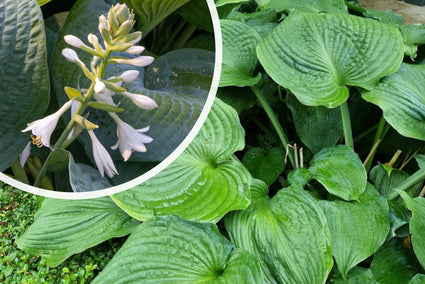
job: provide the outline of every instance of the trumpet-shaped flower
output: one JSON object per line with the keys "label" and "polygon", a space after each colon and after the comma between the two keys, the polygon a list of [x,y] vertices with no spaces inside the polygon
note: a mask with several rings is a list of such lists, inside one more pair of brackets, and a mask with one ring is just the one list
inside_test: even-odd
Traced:
{"label": "trumpet-shaped flower", "polygon": [[71,100],[63,105],[58,111],[50,115],[43,118],[30,123],[27,126],[22,132],[26,132],[27,131],[32,130],[32,132],[35,137],[34,141],[37,145],[40,142],[47,147],[51,148],[50,142],[50,138],[55,128],[60,117],[70,108],[73,101]]}
{"label": "trumpet-shaped flower", "polygon": [[113,118],[117,125],[117,131],[118,141],[114,146],[110,147],[115,150],[119,147],[121,154],[125,162],[129,159],[133,151],[142,152],[146,152],[146,148],[144,144],[152,142],[153,140],[152,138],[142,133],[149,131],[149,126],[141,129],[135,129],[130,125],[121,120],[115,113],[110,113],[110,116]]}
{"label": "trumpet-shaped flower", "polygon": [[128,92],[123,92],[119,94],[121,94],[127,97],[132,100],[133,103],[140,108],[147,110],[149,110],[154,109],[158,107],[157,103],[152,99],[147,96],[139,94],[135,94]]}
{"label": "trumpet-shaped flower", "polygon": [[88,130],[88,133],[91,139],[92,143],[93,153],[95,162],[101,176],[104,177],[104,175],[105,171],[107,175],[111,178],[116,174],[118,174],[118,173],[111,157],[108,152],[100,142],[95,135],[93,130]]}
{"label": "trumpet-shaped flower", "polygon": [[150,56],[140,56],[132,59],[116,58],[111,59],[110,61],[114,63],[121,64],[127,64],[139,67],[143,67],[151,64],[154,60],[154,58]]}

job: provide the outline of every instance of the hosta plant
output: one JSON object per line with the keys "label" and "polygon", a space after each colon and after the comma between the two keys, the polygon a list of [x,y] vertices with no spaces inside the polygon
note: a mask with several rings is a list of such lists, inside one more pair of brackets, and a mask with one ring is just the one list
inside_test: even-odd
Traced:
{"label": "hosta plant", "polygon": [[405,26],[397,15],[369,10],[353,3],[336,0],[322,1],[309,0],[301,1],[220,1],[215,2],[222,17],[223,61],[219,92],[208,118],[193,142],[170,166],[149,181],[124,192],[100,199],[80,201],[44,201],[33,223],[16,242],[26,252],[42,255],[53,267],[69,256],[110,238],[129,234],[128,240],[92,283],[416,283],[423,283],[425,276],[424,196],[425,162],[423,147],[425,70],[421,44],[425,42],[425,25]]}

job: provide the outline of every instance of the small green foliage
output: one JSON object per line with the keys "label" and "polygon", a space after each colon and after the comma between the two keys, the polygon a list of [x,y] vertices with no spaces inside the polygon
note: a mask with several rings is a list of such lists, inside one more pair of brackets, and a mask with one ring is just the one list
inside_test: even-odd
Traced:
{"label": "small green foliage", "polygon": [[32,283],[36,284],[41,283],[63,284],[70,283],[90,283],[93,278],[103,269],[121,245],[124,239],[116,239],[103,243],[80,254],[71,257],[60,265],[53,268],[48,266],[45,260],[38,256],[30,255],[17,248],[15,241],[33,221],[33,216],[43,198],[24,192],[2,183],[0,183],[0,281],[8,284],[21,283]]}

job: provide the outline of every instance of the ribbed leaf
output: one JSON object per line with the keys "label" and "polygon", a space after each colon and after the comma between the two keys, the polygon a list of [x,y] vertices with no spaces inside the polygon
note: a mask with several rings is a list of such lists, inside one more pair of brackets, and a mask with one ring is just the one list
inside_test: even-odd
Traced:
{"label": "ribbed leaf", "polygon": [[421,284],[425,283],[425,275],[423,274],[418,274],[414,276],[409,283],[410,284]]}
{"label": "ribbed leaf", "polygon": [[338,276],[340,277],[332,279],[331,283],[336,284],[344,284],[348,283],[353,284],[383,284],[381,283],[380,283],[375,280],[371,270],[366,268],[356,266],[349,273],[347,278],[348,282],[345,280],[339,275]]}
{"label": "ribbed leaf", "polygon": [[[325,216],[316,201],[300,187],[292,186],[281,190],[270,200],[265,196],[259,198],[253,197],[253,203],[248,209],[230,214],[225,220],[226,227],[232,240],[236,245],[260,256],[262,260],[278,283],[324,283],[332,267],[331,244],[331,238]],[[264,183],[262,192],[268,192]]]}
{"label": "ribbed leaf", "polygon": [[168,16],[185,4],[191,0],[124,0],[123,2],[133,9],[136,14],[139,18],[139,25],[144,36],[145,36],[160,23]]}
{"label": "ribbed leaf", "polygon": [[251,181],[249,173],[242,164],[231,157],[235,151],[243,149],[244,145],[244,133],[235,111],[217,98],[215,103],[199,133],[185,151],[172,163],[168,167],[146,182],[129,190],[117,194],[112,197],[117,204],[130,215],[139,220],[145,220],[150,218],[154,215],[161,215],[176,214],[183,218],[198,221],[216,222],[229,211],[248,207],[249,201],[249,194],[248,187]]}
{"label": "ribbed leaf", "polygon": [[423,221],[425,217],[425,199],[420,197],[416,198],[412,198],[405,192],[399,191],[400,196],[401,196],[412,214],[410,222],[410,229],[412,246],[415,253],[419,261],[423,268],[425,268],[425,224]]}
{"label": "ribbed leaf", "polygon": [[407,284],[414,275],[415,275],[424,271],[418,262],[412,250],[403,246],[397,239],[384,244],[375,254],[372,262],[370,268],[376,280],[381,284]]}
{"label": "ribbed leaf", "polygon": [[[160,107],[149,111],[143,110],[134,105],[129,99],[119,95],[113,97],[125,111],[118,114],[121,119],[137,129],[150,125],[150,129],[146,134],[153,138],[153,142],[146,145],[147,149],[145,153],[134,152],[131,156],[130,161],[162,161],[180,144],[190,131],[200,115],[209,92],[214,65],[214,53],[204,50],[189,49],[173,51],[158,58],[146,68],[146,79],[144,68],[139,68],[127,65],[109,65],[106,71],[105,79],[113,75],[118,75],[127,70],[136,69],[140,72],[139,78],[134,82],[122,85],[131,92],[146,95],[154,99]],[[54,86],[60,105],[67,99],[63,90],[65,86],[77,87],[79,83],[82,89],[88,87],[88,81],[83,79],[80,67],[65,60],[60,52],[66,45],[61,38],[66,34],[73,34],[84,40],[89,32],[97,34],[97,17],[101,14],[105,14],[110,7],[104,0],[96,0],[92,1],[80,1],[75,4],[66,22],[59,40],[54,63]],[[96,135],[107,150],[117,142],[115,123],[105,112],[90,108],[89,120],[99,125]],[[79,139],[88,155],[92,155],[91,139],[84,132]],[[110,150],[110,154],[114,160],[123,160],[119,152]],[[89,57],[83,53],[79,53],[81,59],[88,63]],[[81,26],[81,21],[86,24]]]}
{"label": "ribbed leaf", "polygon": [[319,202],[327,218],[332,237],[332,253],[336,261],[339,271],[346,280],[349,270],[362,261],[374,253],[384,242],[389,230],[388,211],[388,206],[386,200],[378,194],[373,186],[368,184],[364,193],[359,196],[359,201],[353,201],[349,202],[340,200],[330,201],[323,200]]}
{"label": "ribbed leaf", "polygon": [[166,216],[152,219],[143,223],[130,236],[126,242],[104,269],[92,283],[179,283],[264,283],[261,269],[257,258],[244,250],[236,249],[232,250],[233,246],[224,236],[220,235],[215,225],[198,223],[183,220],[176,216]]}
{"label": "ribbed leaf", "polygon": [[301,11],[314,12],[321,12],[340,13],[347,12],[347,8],[343,0],[300,0],[296,1],[286,0],[270,0],[268,4],[264,7],[274,9],[278,11],[282,11],[286,10],[293,9]]}
{"label": "ribbed leaf", "polygon": [[255,49],[260,41],[261,39],[257,32],[247,25],[240,22],[229,20],[220,20],[223,40],[223,53],[222,70],[220,80],[220,86],[237,86],[241,87],[246,86],[254,86],[260,79],[262,74],[253,74],[258,63]]}
{"label": "ribbed leaf", "polygon": [[289,96],[287,103],[292,113],[297,133],[301,140],[314,154],[325,148],[330,147],[335,145],[341,137],[343,131],[340,111],[337,109],[331,109],[321,106],[306,106],[302,104],[293,96]]}
{"label": "ribbed leaf", "polygon": [[49,77],[47,65],[46,40],[41,10],[34,0],[2,0],[0,4],[0,67],[0,98],[2,102],[0,106],[0,147],[1,151],[0,162],[0,171],[6,170],[18,157],[30,139],[30,134],[20,132],[26,127],[28,123],[40,118],[46,110],[49,100]]}
{"label": "ribbed leaf", "polygon": [[394,187],[398,185],[407,178],[409,177],[409,174],[401,170],[392,168],[380,163],[377,166],[373,167],[370,173],[370,179],[380,194],[385,197],[392,191]]}
{"label": "ribbed leaf", "polygon": [[371,91],[362,93],[362,97],[367,101],[377,105],[383,110],[383,114],[386,121],[402,135],[413,138],[425,140],[425,96],[423,91],[425,87],[425,65],[415,65],[403,63],[397,72],[383,79],[377,87]]}
{"label": "ribbed leaf", "polygon": [[37,213],[36,213],[34,222],[17,241],[18,247],[33,255],[40,255],[46,259],[48,265],[55,266],[59,264],[68,257],[74,254],[79,253],[108,239],[115,237],[120,237],[128,234],[136,228],[139,222],[130,217],[123,211],[108,197],[86,200],[74,200],[46,199]]}
{"label": "ribbed leaf", "polygon": [[310,166],[309,170],[312,174],[312,177],[321,183],[325,187],[328,192],[345,200],[357,200],[360,195],[365,191],[367,180],[367,173],[358,155],[353,150],[353,149],[345,145],[338,145],[336,146],[324,149],[317,153],[310,162]]}
{"label": "ribbed leaf", "polygon": [[301,103],[312,106],[323,105],[327,107],[334,107],[338,106],[347,100],[349,94],[347,85],[356,86],[369,89],[382,77],[396,71],[400,65],[404,54],[401,36],[398,30],[389,26],[369,19],[343,14],[328,14],[322,13],[314,14],[296,13],[291,15],[274,29],[272,33],[260,43],[257,49],[258,58],[270,76],[280,85],[291,90],[297,97]]}

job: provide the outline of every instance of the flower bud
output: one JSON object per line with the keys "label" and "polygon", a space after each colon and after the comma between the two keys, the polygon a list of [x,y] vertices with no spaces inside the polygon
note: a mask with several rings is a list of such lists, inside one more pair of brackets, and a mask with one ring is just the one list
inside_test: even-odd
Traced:
{"label": "flower bud", "polygon": [[65,42],[74,47],[79,48],[85,44],[77,37],[73,35],[65,35],[64,38]]}
{"label": "flower bud", "polygon": [[69,48],[66,48],[62,50],[62,55],[69,61],[73,63],[74,63],[80,60],[76,52],[73,50]]}
{"label": "flower bud", "polygon": [[118,4],[112,8],[113,13],[119,24],[120,25],[126,21],[131,20],[132,20],[132,16],[130,11],[126,5],[124,4]]}
{"label": "flower bud", "polygon": [[112,57],[110,60],[110,62],[118,64],[127,64],[139,67],[143,67],[151,64],[154,60],[154,58],[150,56],[140,56],[132,59],[122,58]]}
{"label": "flower bud", "polygon": [[94,89],[96,93],[101,93],[105,91],[106,87],[104,83],[98,78],[96,78],[95,81],[95,85]]}
{"label": "flower bud", "polygon": [[133,46],[129,48],[124,52],[131,54],[137,55],[141,53],[145,50],[145,47],[141,46]]}
{"label": "flower bud", "polygon": [[135,70],[129,70],[124,72],[119,76],[115,78],[119,78],[122,81],[127,82],[131,82],[135,80],[139,75],[139,71]]}

